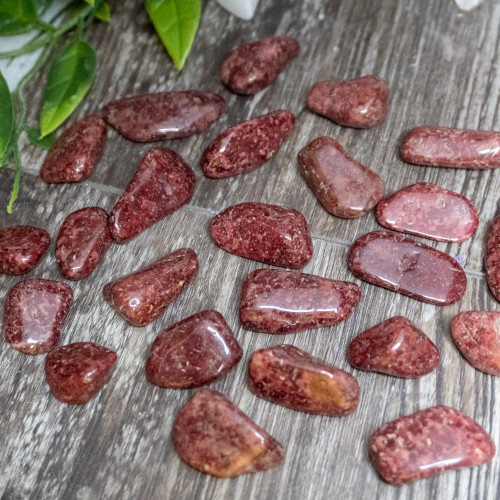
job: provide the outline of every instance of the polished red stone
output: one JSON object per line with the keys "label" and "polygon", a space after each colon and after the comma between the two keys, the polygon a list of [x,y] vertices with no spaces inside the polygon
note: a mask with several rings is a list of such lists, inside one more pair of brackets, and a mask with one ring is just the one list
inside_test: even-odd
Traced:
{"label": "polished red stone", "polygon": [[135,96],[121,99],[108,103],[103,110],[103,116],[106,121],[126,138],[138,142],[149,142],[186,137],[199,133],[209,127],[220,118],[225,108],[225,101],[219,94],[189,90],[184,91],[155,93]]}
{"label": "polished red stone", "polygon": [[430,183],[422,182],[405,187],[379,202],[376,209],[376,216],[379,223],[390,229],[420,236],[439,241],[460,242],[469,239],[477,230],[479,219],[478,213],[473,204],[466,198],[459,194]]}
{"label": "polished red stone", "polygon": [[149,265],[135,272],[121,277],[107,284],[103,290],[104,298],[120,315],[133,325],[138,326],[145,326],[158,318],[189,284],[198,271],[199,266],[197,257],[195,252],[188,248],[182,248],[166,255]]}
{"label": "polished red stone", "polygon": [[244,282],[240,301],[239,314],[241,324],[246,328],[253,331],[277,334],[285,334],[332,325],[346,320],[351,314],[361,299],[361,292],[359,286],[355,284],[292,271],[269,269],[260,269],[250,273]]}
{"label": "polished red stone", "polygon": [[200,163],[202,170],[208,177],[217,178],[225,178],[254,170],[265,164],[280,148],[293,132],[295,124],[295,116],[287,110],[279,110],[244,122],[230,128],[219,135],[204,151]]}
{"label": "polished red stone", "polygon": [[86,403],[97,394],[104,384],[109,381],[114,370],[117,356],[114,351],[91,342],[79,342],[62,346],[47,354],[45,365],[45,373],[47,382],[54,397],[65,403],[72,404],[82,404]]}
{"label": "polished red stone", "polygon": [[500,132],[457,129],[445,127],[421,126],[410,130],[406,135],[401,146],[400,153],[403,160],[409,163],[420,165],[459,168],[481,169],[500,168]]}
{"label": "polished red stone", "polygon": [[261,203],[243,203],[227,208],[212,219],[210,226],[210,234],[216,245],[228,252],[239,256],[278,266],[297,268],[303,267],[311,260],[313,252],[312,242],[307,223],[302,214],[294,209]]}
{"label": "polished red stone", "polygon": [[447,305],[452,304],[460,300],[465,292],[467,281],[466,275],[458,262],[448,255],[426,245],[419,243],[403,235],[389,231],[375,231],[364,235],[355,241],[351,247],[348,256],[348,263],[351,270],[357,277],[369,282],[425,302],[437,305]]}
{"label": "polished red stone", "polygon": [[442,405],[428,408],[385,424],[376,430],[370,438],[369,449],[371,460],[375,469],[386,482],[395,485],[400,485],[439,474],[447,470],[479,465],[490,461],[495,453],[495,445],[491,438],[479,424],[456,409]]}
{"label": "polished red stone", "polygon": [[487,231],[485,252],[484,257],[484,265],[485,267],[487,280],[490,290],[496,299],[500,301],[500,215],[494,218]]}
{"label": "polished red stone", "polygon": [[94,171],[102,156],[107,136],[107,128],[105,122],[95,114],[84,118],[74,124],[59,137],[45,157],[40,173],[41,179],[47,183],[65,183],[82,181],[90,177]]}
{"label": "polished red stone", "polygon": [[375,75],[370,75],[348,80],[331,80],[316,83],[309,92],[307,103],[310,110],[316,113],[323,115],[342,126],[358,128],[370,128],[383,123],[387,115],[389,91],[387,81]]}
{"label": "polished red stone", "polygon": [[36,267],[47,250],[50,244],[50,236],[48,232],[43,229],[32,226],[14,226],[0,229],[0,274],[13,275],[21,275],[27,273]]}
{"label": "polished red stone", "polygon": [[298,40],[288,36],[275,36],[246,44],[234,49],[222,65],[220,76],[222,82],[234,92],[240,94],[253,95],[272,84],[290,61],[296,58],[301,50]]}
{"label": "polished red stone", "polygon": [[114,207],[110,215],[110,227],[113,239],[119,243],[123,243],[135,237],[143,231],[189,202],[194,192],[195,180],[194,172],[178,153],[172,150],[164,148],[153,148],[147,152],[123,194]]}
{"label": "polished red stone", "polygon": [[18,283],[9,290],[6,298],[3,322],[3,328],[6,341],[15,349],[27,354],[42,354],[50,351],[57,346],[65,319],[73,300],[73,292],[70,286],[62,282],[40,279],[30,279]]}
{"label": "polished red stone", "polygon": [[150,382],[161,387],[186,389],[205,385],[228,374],[231,369],[240,361],[243,353],[241,348],[223,317],[219,312],[212,310],[207,310],[195,314],[171,326],[160,333],[153,342],[150,355],[146,364],[146,376]]}
{"label": "polished red stone", "polygon": [[285,457],[285,448],[255,423],[221,393],[207,389],[201,389],[179,410],[174,424],[173,437],[175,449],[181,459],[190,466],[202,472],[221,478],[238,476],[242,474],[266,470],[280,465]]}
{"label": "polished red stone", "polygon": [[319,137],[298,152],[299,169],[309,185],[325,209],[332,214],[338,217],[349,218],[356,218],[363,215],[374,207],[384,195],[385,187],[384,182],[377,174],[349,156],[337,141],[329,137]]}

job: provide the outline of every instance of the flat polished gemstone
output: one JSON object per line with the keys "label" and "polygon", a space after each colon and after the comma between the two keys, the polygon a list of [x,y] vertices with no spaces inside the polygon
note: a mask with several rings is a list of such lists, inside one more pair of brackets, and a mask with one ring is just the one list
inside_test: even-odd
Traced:
{"label": "flat polished gemstone", "polygon": [[484,258],[484,264],[486,272],[487,281],[491,292],[499,302],[500,300],[500,215],[494,218],[487,231],[486,238],[486,244]]}

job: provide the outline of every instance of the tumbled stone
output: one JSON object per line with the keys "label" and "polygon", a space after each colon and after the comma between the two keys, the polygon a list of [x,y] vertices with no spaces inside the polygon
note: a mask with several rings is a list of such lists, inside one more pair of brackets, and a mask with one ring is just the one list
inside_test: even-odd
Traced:
{"label": "tumbled stone", "polygon": [[373,231],[358,238],[351,247],[348,256],[348,263],[351,270],[357,277],[371,283],[425,302],[437,305],[447,305],[452,304],[460,300],[465,292],[467,281],[466,275],[458,262],[448,255],[426,245],[416,242],[412,239],[400,234],[389,231]]}
{"label": "tumbled stone", "polygon": [[166,216],[174,212],[190,201],[194,191],[195,181],[194,172],[178,153],[166,148],[153,148],[147,152],[130,182],[110,214],[110,227],[113,239],[119,243],[123,243],[130,240]]}
{"label": "tumbled stone", "polygon": [[57,346],[65,319],[73,300],[73,292],[70,286],[61,282],[42,279],[30,279],[18,283],[9,290],[5,304],[3,327],[6,341],[15,349],[27,354],[42,354],[50,351]]}
{"label": "tumbled stone", "polygon": [[230,128],[219,135],[204,151],[200,163],[202,170],[208,177],[217,178],[226,178],[254,170],[265,164],[274,154],[278,152],[281,146],[292,134],[295,124],[295,116],[287,110],[279,110],[268,114],[248,120]]}
{"label": "tumbled stone", "polygon": [[207,389],[201,389],[180,409],[174,424],[173,437],[175,449],[181,459],[190,466],[202,472],[221,478],[237,476],[243,474],[271,469],[281,464],[285,457],[285,448],[255,423],[221,393]]}
{"label": "tumbled stone", "polygon": [[399,418],[380,427],[371,436],[369,446],[370,457],[376,471],[387,482],[394,485],[400,485],[439,474],[447,470],[479,465],[490,461],[495,453],[495,445],[491,438],[479,424],[456,409],[444,405],[436,406]]}
{"label": "tumbled stone", "polygon": [[307,223],[303,215],[294,209],[261,203],[243,203],[227,208],[212,219],[210,226],[210,234],[215,244],[229,253],[273,265],[294,268],[300,268],[304,266],[311,260],[313,252],[312,242]]}
{"label": "tumbled stone", "polygon": [[494,218],[487,231],[486,238],[486,244],[484,258],[484,262],[487,280],[491,292],[499,302],[500,300],[500,215]]}
{"label": "tumbled stone", "polygon": [[309,185],[325,209],[330,213],[338,217],[347,218],[356,218],[362,216],[374,207],[384,195],[385,185],[381,178],[374,172],[349,156],[337,141],[329,137],[319,137],[298,152],[299,169]]}
{"label": "tumbled stone", "polygon": [[59,347],[48,354],[45,363],[45,373],[47,382],[54,397],[67,404],[82,404],[86,403],[97,394],[100,390],[110,379],[115,367],[117,356],[114,351],[91,342],[79,342]]}
{"label": "tumbled stone", "polygon": [[361,299],[361,292],[359,286],[355,284],[292,271],[269,269],[260,269],[250,273],[244,282],[240,301],[239,314],[241,324],[246,328],[253,331],[277,334],[293,333],[313,328],[329,326],[346,320],[351,314]]}
{"label": "tumbled stone", "polygon": [[199,265],[196,253],[188,248],[182,248],[166,255],[149,265],[137,271],[119,278],[107,284],[103,290],[104,299],[125,319],[134,326],[145,326],[158,318],[189,284],[198,271]]}

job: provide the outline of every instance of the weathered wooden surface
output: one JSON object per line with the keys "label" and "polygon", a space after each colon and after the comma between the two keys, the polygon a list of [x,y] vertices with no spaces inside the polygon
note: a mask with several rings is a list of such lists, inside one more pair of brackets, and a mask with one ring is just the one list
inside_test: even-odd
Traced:
{"label": "weathered wooden surface", "polygon": [[[470,13],[461,13],[450,0],[370,0],[261,0],[256,19],[244,23],[228,14],[213,0],[205,3],[200,30],[184,70],[178,74],[156,38],[140,1],[115,2],[111,24],[96,23],[89,34],[99,56],[98,76],[90,94],[74,118],[99,110],[101,104],[114,98],[149,91],[196,88],[218,91],[226,97],[229,110],[215,126],[199,136],[164,143],[180,152],[196,170],[197,188],[191,203],[124,246],[113,245],[95,276],[73,284],[75,299],[61,341],[91,340],[117,350],[120,359],[113,379],[92,402],[82,407],[65,406],[50,395],[43,374],[44,356],[28,357],[0,344],[0,430],[1,456],[0,494],[1,498],[152,499],[375,499],[495,499],[500,497],[500,453],[489,465],[446,474],[396,489],[379,480],[367,458],[367,439],[374,429],[386,421],[438,403],[453,405],[481,423],[500,447],[500,413],[495,391],[499,389],[499,381],[474,369],[463,359],[450,337],[450,320],[457,312],[472,309],[500,310],[486,286],[482,265],[485,229],[496,210],[500,191],[500,171],[471,172],[406,165],[396,156],[402,133],[413,125],[432,124],[489,129],[500,127],[500,3],[490,0]],[[464,257],[468,280],[467,294],[459,304],[443,308],[425,304],[356,280],[363,289],[362,303],[350,319],[337,326],[283,337],[252,333],[239,327],[237,311],[240,289],[247,272],[262,266],[218,250],[209,239],[207,225],[213,214],[238,201],[262,201],[291,206],[305,214],[314,236],[314,258],[304,271],[337,279],[354,280],[346,265],[347,248],[356,237],[378,227],[373,215],[350,221],[333,218],[321,207],[297,171],[296,152],[319,135],[332,135],[358,160],[376,170],[386,181],[389,193],[417,181],[431,181],[469,197],[481,213],[478,234],[463,244],[429,243],[440,250]],[[169,439],[173,418],[191,391],[162,390],[147,383],[143,369],[151,341],[161,329],[199,310],[212,308],[222,311],[245,350],[244,360],[224,379],[210,386],[224,393],[288,448],[286,463],[277,470],[221,481],[196,472],[179,461]],[[258,399],[245,386],[246,361],[254,349],[284,342],[293,344],[355,374],[363,389],[359,409],[353,416],[337,419],[300,414]],[[90,181],[77,185],[46,186],[37,175],[44,154],[27,145],[23,152],[24,176],[21,194],[12,216],[0,215],[0,226],[29,223],[48,229],[54,241],[63,218],[74,209],[96,204],[110,210],[130,178],[141,156],[150,146],[130,143],[110,130],[105,156]],[[198,253],[201,266],[199,276],[157,322],[141,329],[128,326],[101,298],[103,284],[181,246],[190,246]],[[345,359],[346,347],[355,334],[395,314],[404,315],[421,327],[438,346],[443,357],[437,371],[419,380],[405,380],[352,370]],[[297,131],[272,161],[256,172],[226,180],[205,179],[197,165],[203,148],[226,126],[277,108],[288,108],[297,114]],[[305,110],[305,97],[312,82],[332,76],[349,77],[374,72],[390,80],[392,97],[389,118],[380,128],[364,131],[342,128]],[[276,33],[298,36],[303,53],[280,77],[278,83],[251,99],[232,95],[218,82],[218,71],[225,54],[238,43]],[[30,276],[59,279],[53,242],[46,258]],[[13,172],[0,169],[0,206],[6,205]],[[0,277],[0,300],[18,278]],[[42,79],[32,90],[29,102],[38,103]]]}

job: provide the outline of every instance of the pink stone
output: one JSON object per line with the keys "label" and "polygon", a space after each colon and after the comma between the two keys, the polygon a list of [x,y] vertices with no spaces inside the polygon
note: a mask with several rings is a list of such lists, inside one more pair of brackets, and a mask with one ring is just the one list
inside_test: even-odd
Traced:
{"label": "pink stone", "polygon": [[300,268],[304,266],[311,260],[313,252],[312,242],[307,223],[303,215],[294,209],[261,203],[243,203],[229,207],[214,217],[210,225],[210,234],[215,244],[229,253],[273,265],[294,268]]}
{"label": "pink stone", "polygon": [[500,215],[495,217],[488,229],[486,237],[486,244],[484,258],[484,262],[487,280],[491,292],[495,297],[496,299],[500,301]]}
{"label": "pink stone", "polygon": [[278,152],[281,146],[292,134],[295,126],[295,116],[287,110],[279,110],[244,122],[230,128],[219,135],[204,151],[200,163],[202,170],[208,177],[217,178],[226,178],[254,170],[265,164],[274,154]]}
{"label": "pink stone", "polygon": [[362,216],[374,207],[384,195],[385,186],[383,181],[377,174],[349,156],[337,141],[329,137],[319,137],[298,152],[299,169],[309,185],[325,209],[336,217],[355,218]]}
{"label": "pink stone", "polygon": [[256,424],[235,405],[219,392],[207,389],[203,389],[196,392],[194,396],[180,409],[174,424],[173,439],[175,449],[181,459],[190,466],[202,472],[221,478],[237,476],[243,474],[271,469],[281,464],[285,457],[285,448],[277,441]]}
{"label": "pink stone", "polygon": [[376,430],[371,437],[369,447],[371,462],[378,473],[387,482],[394,485],[400,485],[440,474],[444,471],[479,465],[490,461],[495,453],[495,446],[491,438],[479,424],[456,409],[441,405],[423,410],[387,423]]}

